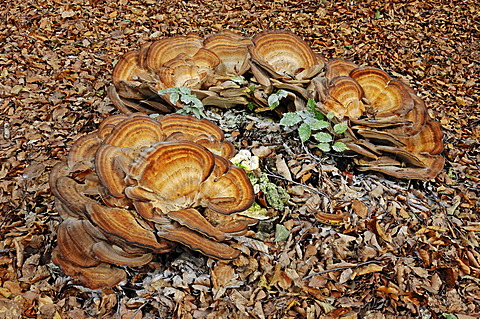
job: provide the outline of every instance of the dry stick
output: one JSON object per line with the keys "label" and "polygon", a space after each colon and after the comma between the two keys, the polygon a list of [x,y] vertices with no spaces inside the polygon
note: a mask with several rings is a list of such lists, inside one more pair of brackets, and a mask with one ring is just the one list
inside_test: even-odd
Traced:
{"label": "dry stick", "polygon": [[322,271],[313,273],[304,277],[303,280],[305,280],[317,275],[319,275],[335,271],[345,270],[348,269],[355,268],[363,266],[374,263],[379,263],[379,261],[366,261],[368,262],[364,262],[354,265],[350,266],[338,267],[327,270]]}
{"label": "dry stick", "polygon": [[286,181],[289,183],[290,183],[301,186],[310,190],[313,192],[323,196],[328,197],[327,194],[312,187],[292,180],[290,180],[280,175],[275,174],[272,172],[267,168],[266,167],[266,172],[268,173],[264,173],[265,175],[279,179]]}

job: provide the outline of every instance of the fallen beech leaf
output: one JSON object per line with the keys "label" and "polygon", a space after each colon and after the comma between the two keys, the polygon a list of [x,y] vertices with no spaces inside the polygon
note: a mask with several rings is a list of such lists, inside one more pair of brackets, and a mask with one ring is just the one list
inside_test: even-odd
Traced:
{"label": "fallen beech leaf", "polygon": [[378,234],[381,238],[387,242],[391,243],[391,238],[390,234],[386,234],[382,227],[377,220],[375,223],[375,228]]}
{"label": "fallen beech leaf", "polygon": [[357,268],[352,275],[352,276],[356,277],[357,276],[371,273],[378,272],[382,271],[384,267],[373,263],[372,264],[368,264],[368,265]]}

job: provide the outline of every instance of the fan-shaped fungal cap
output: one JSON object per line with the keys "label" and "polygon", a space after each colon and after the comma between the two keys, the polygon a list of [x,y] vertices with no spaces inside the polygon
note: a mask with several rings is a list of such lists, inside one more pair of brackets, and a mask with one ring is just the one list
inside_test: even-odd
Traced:
{"label": "fan-shaped fungal cap", "polygon": [[136,86],[141,83],[136,81],[142,78],[151,78],[148,72],[140,67],[139,62],[138,64],[139,55],[138,51],[130,51],[125,54],[120,58],[115,67],[113,73],[113,83],[117,91],[120,96],[125,98],[142,99],[142,94],[136,88]]}
{"label": "fan-shaped fungal cap", "polygon": [[109,288],[114,286],[125,280],[126,280],[126,273],[124,270],[107,263],[100,263],[99,265],[92,267],[79,267],[63,261],[64,257],[55,249],[52,255],[52,260],[55,264],[60,265],[65,274],[72,277],[81,284],[91,289]]}
{"label": "fan-shaped fungal cap", "polygon": [[57,230],[57,238],[58,246],[56,247],[58,255],[64,257],[58,262],[65,263],[65,262],[82,267],[91,267],[99,265],[100,261],[96,259],[91,247],[98,241],[98,240],[85,231],[83,223],[88,223],[88,221],[74,218],[68,218],[60,224]]}
{"label": "fan-shaped fungal cap", "polygon": [[126,185],[125,178],[128,171],[127,165],[132,162],[120,148],[106,144],[104,144],[98,148],[95,158],[95,171],[103,186],[108,190],[109,194],[117,198],[123,198]]}
{"label": "fan-shaped fungal cap", "polygon": [[137,181],[138,186],[131,187],[127,188],[127,193],[139,187],[151,192],[153,197],[150,199],[156,199],[164,201],[173,201],[187,197],[192,200],[198,190],[201,183],[207,179],[213,169],[214,163],[214,155],[203,147],[195,143],[188,141],[170,141],[168,142],[160,142],[145,151],[141,155],[131,166],[131,177]]}
{"label": "fan-shaped fungal cap", "polygon": [[357,68],[358,68],[358,66],[352,62],[348,61],[349,60],[337,59],[333,59],[329,61],[328,62],[326,66],[325,77],[329,79],[332,79],[339,76],[349,76],[351,71]]}
{"label": "fan-shaped fungal cap", "polygon": [[405,149],[411,152],[420,153],[427,153],[433,155],[439,154],[444,150],[443,141],[443,134],[440,123],[436,121],[430,120],[425,123],[425,124],[419,133],[407,138],[400,138],[400,140],[406,144]]}
{"label": "fan-shaped fungal cap", "polygon": [[162,129],[160,123],[144,114],[139,113],[133,115],[117,124],[113,130],[106,137],[103,142],[107,144],[121,148],[141,149],[143,147],[152,145],[157,142],[164,140],[165,134]]}
{"label": "fan-shaped fungal cap", "polygon": [[241,252],[223,243],[216,242],[205,237],[200,234],[185,227],[177,227],[179,228],[165,230],[161,229],[157,232],[158,236],[165,239],[183,244],[193,250],[198,251],[208,256],[213,258],[227,260],[237,258]]}
{"label": "fan-shaped fungal cap", "polygon": [[93,244],[92,251],[98,259],[104,262],[112,264],[121,266],[136,267],[147,264],[151,261],[153,256],[151,253],[137,254],[132,254],[125,251],[120,247],[115,245],[112,245],[104,241],[100,241]]}
{"label": "fan-shaped fungal cap", "polygon": [[410,111],[414,106],[413,99],[403,83],[397,80],[392,80],[389,75],[380,69],[372,68],[358,68],[350,72],[350,76],[358,82],[364,91],[364,97],[368,100],[370,105],[374,108],[374,112],[376,116],[381,117],[396,115],[403,115]]}
{"label": "fan-shaped fungal cap", "polygon": [[158,252],[166,252],[170,250],[169,245],[163,242],[158,242],[153,232],[147,229],[140,224],[132,212],[126,209],[110,208],[105,207],[97,203],[92,203],[87,205],[88,219],[95,225],[96,225],[103,234],[108,237],[114,238],[134,246],[149,249]]}
{"label": "fan-shaped fungal cap", "polygon": [[327,98],[323,103],[325,114],[332,112],[340,119],[346,116],[350,118],[359,118],[365,110],[365,106],[361,100],[363,96],[363,91],[361,86],[352,78],[344,76],[339,76],[332,80],[328,89]]}
{"label": "fan-shaped fungal cap", "polygon": [[249,47],[253,61],[268,72],[272,78],[288,77],[299,79],[304,79],[313,77],[322,69],[324,64],[322,59],[318,55],[314,53],[307,43],[291,32],[285,31],[266,31],[256,34],[252,39],[254,45]]}
{"label": "fan-shaped fungal cap", "polygon": [[150,46],[145,52],[143,58],[147,69],[154,73],[156,73],[164,64],[182,54],[192,58],[202,47],[202,40],[197,34],[190,34],[188,35],[162,39],[154,42]]}
{"label": "fan-shaped fungal cap", "polygon": [[166,88],[177,87],[200,88],[202,84],[204,77],[199,73],[199,69],[192,58],[189,57],[184,54],[180,54],[180,55],[173,59],[163,64],[163,66],[159,68],[158,73],[160,80],[165,86]]}
{"label": "fan-shaped fungal cap", "polygon": [[168,217],[176,221],[181,225],[186,227],[194,231],[200,232],[202,234],[214,240],[223,241],[226,237],[224,233],[220,231],[216,228],[209,222],[205,218],[199,211],[195,209],[190,208],[176,211],[172,211],[167,213]]}
{"label": "fan-shaped fungal cap", "polygon": [[362,171],[371,170],[386,174],[397,178],[408,179],[417,179],[427,181],[432,179],[436,177],[442,170],[444,166],[445,162],[445,157],[438,155],[432,156],[420,156],[422,161],[425,165],[425,167],[411,167],[389,166],[376,166],[376,162],[371,162],[366,165],[362,165],[357,168]]}
{"label": "fan-shaped fungal cap", "polygon": [[216,74],[224,76],[234,76],[243,75],[248,70],[249,66],[248,62],[249,58],[248,45],[252,44],[251,40],[249,39],[229,31],[224,31],[206,37],[203,43],[204,47],[210,51],[216,54],[220,61],[219,65],[216,68]]}
{"label": "fan-shaped fungal cap", "polygon": [[161,127],[166,136],[169,136],[176,133],[182,133],[186,135],[192,136],[191,140],[203,136],[211,136],[218,141],[222,141],[224,137],[223,131],[217,126],[211,122],[205,119],[200,120],[195,118],[195,117],[178,114],[171,114],[164,116],[161,120]]}
{"label": "fan-shaped fungal cap", "polygon": [[208,149],[216,155],[219,155],[228,159],[234,156],[235,152],[233,145],[229,142],[224,140],[224,132],[217,126],[211,122],[205,119],[200,120],[193,117],[177,114],[171,114],[163,117],[160,122],[163,131],[167,136],[167,140],[188,140],[200,144]]}
{"label": "fan-shaped fungal cap", "polygon": [[90,161],[94,158],[96,150],[97,150],[101,143],[101,141],[95,133],[90,133],[79,138],[72,146],[69,152],[68,156],[68,160],[67,162],[69,167],[73,167],[76,163],[84,161]]}
{"label": "fan-shaped fungal cap", "polygon": [[[216,211],[224,214],[228,214],[245,210],[249,208],[252,204],[254,199],[254,193],[253,188],[244,170],[234,165],[229,165],[226,171],[222,174],[221,170],[216,171],[214,170],[208,179],[201,185],[200,196],[204,205]],[[216,167],[226,166],[226,160],[217,156],[216,157]]]}

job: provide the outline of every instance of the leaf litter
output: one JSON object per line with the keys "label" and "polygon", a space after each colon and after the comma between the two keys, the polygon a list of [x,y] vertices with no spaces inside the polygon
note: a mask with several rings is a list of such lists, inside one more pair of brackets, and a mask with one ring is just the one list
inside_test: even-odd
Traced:
{"label": "leaf litter", "polygon": [[[7,318],[383,318],[393,317],[452,318],[474,318],[480,316],[479,179],[480,148],[479,75],[478,24],[479,6],[471,1],[454,4],[447,1],[397,3],[292,1],[191,1],[159,2],[151,0],[106,2],[73,0],[65,4],[50,0],[33,1],[10,2],[0,11],[2,47],[0,57],[0,208],[1,215],[0,270],[0,316]],[[298,34],[327,58],[345,58],[358,64],[379,67],[412,86],[427,104],[431,116],[441,122],[445,133],[446,169],[432,182],[406,181],[355,171],[349,158],[325,154],[302,145],[297,132],[285,130],[271,119],[239,109],[226,112],[206,109],[206,113],[218,123],[238,148],[247,149],[260,158],[260,168],[272,184],[289,194],[288,200],[276,209],[266,203],[268,218],[237,239],[236,247],[244,253],[230,265],[210,259],[184,248],[158,257],[150,264],[139,268],[128,268],[129,281],[113,289],[92,291],[76,285],[50,261],[60,217],[55,212],[48,184],[48,174],[52,166],[65,157],[74,140],[96,128],[103,118],[116,112],[106,95],[113,67],[121,54],[140,44],[163,37],[193,32],[207,34],[227,28],[248,36],[269,29],[287,29]]]}

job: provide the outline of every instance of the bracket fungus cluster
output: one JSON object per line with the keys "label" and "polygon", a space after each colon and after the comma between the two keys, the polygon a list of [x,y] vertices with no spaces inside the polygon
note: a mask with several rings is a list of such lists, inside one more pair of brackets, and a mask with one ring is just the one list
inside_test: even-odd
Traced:
{"label": "bracket fungus cluster", "polygon": [[228,260],[236,258],[240,252],[225,242],[231,236],[245,233],[249,225],[254,224],[257,220],[238,214],[250,207],[254,198],[253,188],[244,170],[232,164],[229,160],[235,153],[232,143],[224,140],[223,132],[213,123],[184,115],[173,114],[153,119],[143,113],[134,113],[127,115],[116,115],[106,118],[97,130],[78,139],[71,148],[67,160],[56,165],[50,175],[51,190],[55,197],[56,208],[63,220],[58,229],[58,245],[53,252],[53,261],[62,267],[64,271],[84,285],[93,289],[113,286],[127,278],[122,266],[136,267],[149,263],[154,254],[168,252],[177,244],[182,244],[213,258]]}
{"label": "bracket fungus cluster", "polygon": [[158,95],[159,90],[172,87],[188,87],[204,104],[226,108],[238,105],[255,105],[255,112],[270,110],[268,97],[280,89],[286,91],[286,96],[275,110],[280,115],[285,112],[305,109],[308,100],[313,99],[321,112],[335,114],[334,121],[347,121],[349,125],[344,141],[351,151],[359,154],[356,162],[360,170],[373,170],[399,178],[429,180],[434,178],[443,169],[444,159],[440,154],[443,149],[443,136],[440,125],[429,117],[424,103],[411,88],[379,69],[370,67],[360,67],[351,62],[338,59],[327,61],[296,35],[287,31],[264,31],[250,38],[225,31],[202,38],[193,34],[162,39],[145,45],[122,56],[113,72],[113,85],[109,90],[109,96],[118,109],[126,114],[137,111],[149,113],[169,112],[183,106],[178,102],[173,104],[167,95]]}

